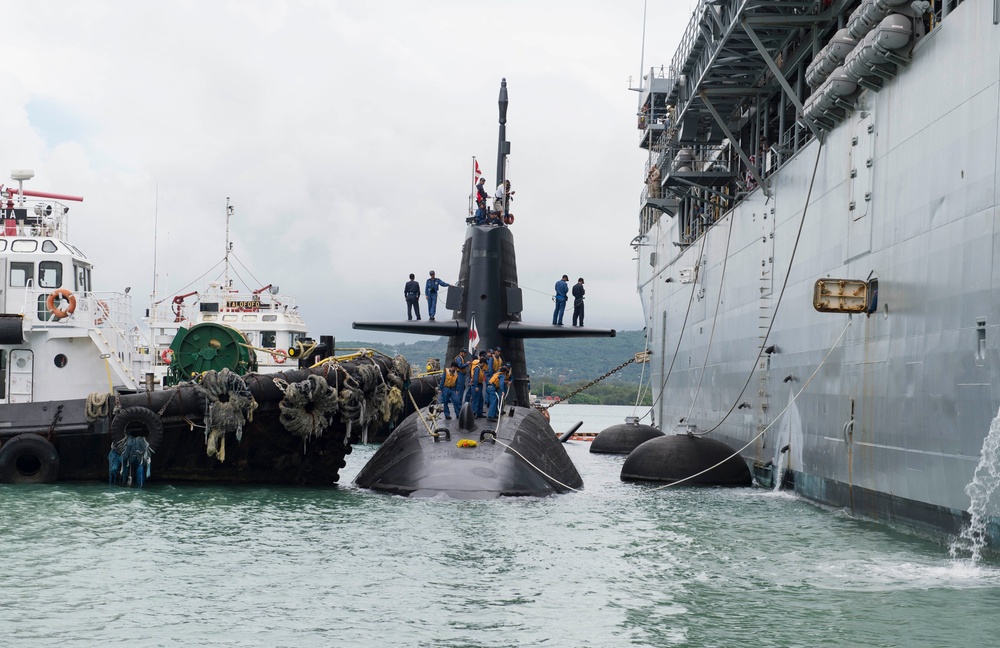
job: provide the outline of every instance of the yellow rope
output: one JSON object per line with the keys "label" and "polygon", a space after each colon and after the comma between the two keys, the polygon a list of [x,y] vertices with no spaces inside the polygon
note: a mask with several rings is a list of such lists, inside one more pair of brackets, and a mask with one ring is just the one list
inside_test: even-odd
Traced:
{"label": "yellow rope", "polygon": [[113,383],[111,378],[110,365],[108,358],[108,354],[104,354],[105,363],[108,381],[109,387],[109,393],[114,393]]}

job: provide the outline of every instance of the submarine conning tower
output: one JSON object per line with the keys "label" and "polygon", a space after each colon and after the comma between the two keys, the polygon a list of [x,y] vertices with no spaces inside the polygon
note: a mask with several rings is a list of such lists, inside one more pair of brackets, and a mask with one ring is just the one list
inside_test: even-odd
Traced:
{"label": "submarine conning tower", "polygon": [[[510,228],[504,225],[468,225],[466,232],[458,281],[448,289],[445,306],[453,312],[451,320],[433,321],[353,322],[353,329],[397,332],[449,337],[445,366],[449,365],[461,348],[468,348],[470,331],[474,322],[479,337],[478,350],[500,347],[502,359],[511,364],[513,388],[507,402],[524,406],[528,405],[529,384],[524,353],[524,338],[615,337],[616,330],[585,327],[568,327],[522,322],[523,299],[518,281],[514,239]],[[507,87],[503,78],[499,98],[498,184],[504,180],[505,159],[511,147],[506,140]]]}
{"label": "submarine conning tower", "polygon": [[[447,307],[460,313],[469,313],[468,321],[475,317],[477,331],[480,337],[478,349],[500,348],[503,359],[511,364],[513,403],[528,405],[528,384],[523,339],[510,337],[503,332],[513,322],[520,322],[522,307],[521,290],[518,286],[517,271],[513,236],[508,227],[472,226],[467,228],[457,289],[449,290]],[[468,335],[454,335],[449,338],[447,357],[449,362],[460,350],[468,346]],[[456,298],[461,300],[456,305],[451,302]],[[497,326],[483,326],[495,322]]]}

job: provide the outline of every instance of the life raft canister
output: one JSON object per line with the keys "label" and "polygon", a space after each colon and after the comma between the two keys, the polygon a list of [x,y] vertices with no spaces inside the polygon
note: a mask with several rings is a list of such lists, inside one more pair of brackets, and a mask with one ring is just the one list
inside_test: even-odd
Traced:
{"label": "life raft canister", "polygon": [[[70,290],[63,288],[52,291],[46,300],[46,306],[53,316],[59,319],[64,319],[74,312],[77,304],[77,299]],[[56,298],[61,300],[65,299],[68,303],[68,307],[65,309],[58,308],[56,305]]]}

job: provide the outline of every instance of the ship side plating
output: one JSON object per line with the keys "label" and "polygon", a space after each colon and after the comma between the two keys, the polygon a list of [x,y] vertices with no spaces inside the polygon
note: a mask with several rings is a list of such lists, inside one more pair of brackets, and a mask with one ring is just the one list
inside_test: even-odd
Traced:
{"label": "ship side plating", "polygon": [[[996,230],[1000,64],[1000,10],[989,0],[935,3],[873,1],[775,2],[700,1],[670,67],[652,71],[645,80],[638,118],[642,148],[649,152],[635,248],[639,253],[638,282],[652,350],[655,424],[667,431],[682,426],[739,448],[761,482],[772,483],[783,468],[793,474],[796,493],[855,513],[941,535],[955,533],[968,518],[970,484],[1000,399],[998,368],[998,270],[993,262],[1000,239]],[[817,280],[853,281],[865,293],[859,308],[820,313],[826,289]],[[986,525],[998,543],[996,519]]]}

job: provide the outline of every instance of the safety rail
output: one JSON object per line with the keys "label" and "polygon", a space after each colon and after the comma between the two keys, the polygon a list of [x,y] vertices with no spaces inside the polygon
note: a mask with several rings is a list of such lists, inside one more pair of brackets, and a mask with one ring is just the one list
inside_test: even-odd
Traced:
{"label": "safety rail", "polygon": [[69,236],[68,219],[69,206],[55,200],[26,200],[22,203],[15,199],[0,201],[0,207],[3,217],[0,221],[0,240],[16,237],[50,237],[67,243]]}
{"label": "safety rail", "polygon": [[700,35],[700,25],[702,17],[709,8],[709,0],[699,0],[688,25],[681,39],[669,66],[670,74],[676,80],[684,69],[691,52]]}

